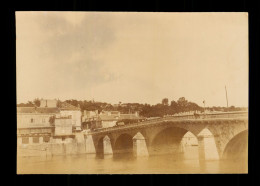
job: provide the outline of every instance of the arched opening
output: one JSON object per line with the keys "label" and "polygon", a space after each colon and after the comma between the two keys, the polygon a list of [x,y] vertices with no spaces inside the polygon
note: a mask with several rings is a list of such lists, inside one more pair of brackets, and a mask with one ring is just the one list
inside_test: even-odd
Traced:
{"label": "arched opening", "polygon": [[104,158],[104,150],[103,137],[99,139],[98,142],[96,149],[96,157],[99,158]]}
{"label": "arched opening", "polygon": [[114,147],[113,152],[114,157],[119,158],[123,158],[128,157],[126,158],[133,157],[133,140],[131,135],[127,134],[122,134],[116,139]]}
{"label": "arched opening", "polygon": [[233,137],[227,144],[224,150],[222,155],[221,168],[227,172],[233,172],[233,170],[236,170],[236,172],[241,173],[247,173],[248,171],[248,130],[244,130],[246,131],[241,132]]}
{"label": "arched opening", "polygon": [[184,157],[186,159],[197,159],[199,158],[198,151],[198,140],[196,136],[192,133],[189,130],[183,137],[181,141],[182,149],[183,147]]}
{"label": "arched opening", "polygon": [[163,130],[156,135],[151,144],[150,150],[149,151],[150,155],[154,155],[173,154],[182,153],[184,149],[183,150],[183,145],[182,141],[183,137],[188,131],[181,128],[171,127]]}
{"label": "arched opening", "polygon": [[216,144],[214,135],[212,133],[208,128],[204,128],[198,135],[199,154],[199,157],[201,161],[208,160],[217,160],[219,159],[219,155]]}
{"label": "arched opening", "polygon": [[188,131],[183,137],[182,140],[183,145],[186,146],[198,146],[198,141],[195,135]]}
{"label": "arched opening", "polygon": [[248,130],[244,130],[246,131],[241,132],[233,137],[227,144],[224,150],[223,155],[223,159],[229,159],[236,160],[240,161],[243,160],[247,161],[248,157]]}

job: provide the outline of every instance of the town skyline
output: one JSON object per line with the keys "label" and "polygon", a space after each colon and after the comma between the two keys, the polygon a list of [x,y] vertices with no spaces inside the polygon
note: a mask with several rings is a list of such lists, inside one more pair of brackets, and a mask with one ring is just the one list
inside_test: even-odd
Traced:
{"label": "town skyline", "polygon": [[164,98],[177,101],[181,96],[202,106],[205,99],[207,106],[226,106],[226,97],[225,86],[227,87],[229,104],[238,107],[248,107],[248,15],[244,13],[205,13],[201,14],[193,13],[152,13],[92,12],[16,12],[17,69],[17,103],[23,103],[38,97],[53,99],[58,97],[62,100],[76,99],[81,100],[92,100],[114,104],[119,102],[126,103],[157,104]]}
{"label": "town skyline", "polygon": [[[171,106],[173,101],[175,106],[181,99],[183,99],[189,103],[195,104],[199,106],[201,108],[211,108],[211,109],[215,107],[216,108],[242,108],[248,108],[248,106],[243,107],[243,106],[238,107],[238,106],[233,105],[219,106],[207,106],[205,100],[205,106],[204,103],[201,105],[196,103],[190,100],[188,100],[184,97],[180,97],[180,98],[175,100],[171,100],[167,98],[163,98],[160,102],[153,104],[146,103],[130,102],[123,102],[119,101],[118,103],[114,103],[104,102],[97,100],[91,99],[93,100],[87,100],[69,99],[64,100],[57,98],[50,99],[40,98],[36,98],[32,100],[28,100],[27,102],[23,102],[17,103],[18,108],[19,107],[23,107],[24,106],[28,107],[28,105],[35,105],[35,106],[39,105],[41,100],[54,100],[62,102],[79,102],[83,103],[86,102],[96,104],[109,105],[113,106],[128,105],[128,106],[137,104],[145,106],[146,105],[155,106],[162,105]],[[77,104],[72,104],[75,106],[80,106]],[[167,100],[167,104],[165,104],[165,99]]]}

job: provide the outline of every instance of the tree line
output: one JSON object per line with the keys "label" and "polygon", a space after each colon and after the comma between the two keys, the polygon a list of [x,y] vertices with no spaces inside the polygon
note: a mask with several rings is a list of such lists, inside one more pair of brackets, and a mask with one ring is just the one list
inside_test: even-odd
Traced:
{"label": "tree line", "polygon": [[[122,113],[135,113],[137,110],[141,116],[148,117],[162,117],[166,115],[173,115],[177,113],[188,112],[192,111],[193,112],[198,111],[203,112],[204,108],[193,102],[186,100],[185,97],[181,97],[176,101],[172,100],[169,104],[168,98],[163,98],[161,102],[155,105],[135,103],[126,103],[122,104],[119,101],[119,104],[113,105],[109,103],[103,102],[97,102],[93,101],[70,99],[72,100],[65,100],[65,102],[80,108],[82,112],[83,110],[91,111],[98,110],[99,114],[102,111],[119,111]],[[236,107],[232,106],[228,108],[224,107],[206,107],[205,110],[216,111],[237,111],[246,110],[246,108]],[[40,99],[36,98],[32,101],[28,101],[27,103],[21,103],[16,106],[20,107],[30,107],[34,106],[39,107],[40,105]],[[62,101],[58,100],[58,108],[60,105]]]}

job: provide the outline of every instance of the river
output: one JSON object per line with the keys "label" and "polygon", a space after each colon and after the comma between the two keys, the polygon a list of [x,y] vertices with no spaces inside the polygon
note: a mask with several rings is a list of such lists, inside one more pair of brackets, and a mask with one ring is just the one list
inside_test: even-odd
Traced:
{"label": "river", "polygon": [[87,154],[64,156],[42,157],[17,157],[17,173],[20,174],[166,174],[211,173],[248,173],[247,160],[223,160],[199,161],[198,158],[198,147],[196,146],[187,147],[184,153],[167,155],[153,156],[142,158],[138,158],[126,157],[128,156],[114,158],[111,156],[106,156],[103,158],[98,158],[94,155]]}

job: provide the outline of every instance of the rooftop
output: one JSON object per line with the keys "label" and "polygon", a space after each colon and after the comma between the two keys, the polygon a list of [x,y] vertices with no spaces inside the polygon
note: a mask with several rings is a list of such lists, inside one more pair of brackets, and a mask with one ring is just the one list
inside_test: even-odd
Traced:
{"label": "rooftop", "polygon": [[99,115],[99,119],[103,121],[115,121],[120,120],[131,119],[136,120],[140,119],[144,119],[144,117],[137,116],[134,114],[121,114],[119,115]]}
{"label": "rooftop", "polygon": [[119,117],[116,115],[117,116],[113,115],[99,115],[99,119],[103,121],[117,121]]}
{"label": "rooftop", "polygon": [[40,107],[17,107],[17,113],[59,113],[59,108],[55,107],[57,108]]}
{"label": "rooftop", "polygon": [[80,108],[72,105],[66,102],[62,102],[60,108],[60,110],[80,110]]}
{"label": "rooftop", "polygon": [[56,99],[52,100],[48,99],[41,99],[40,102],[40,107],[57,107],[57,100]]}

